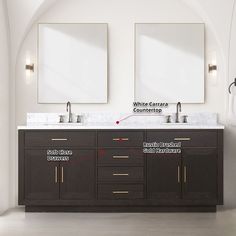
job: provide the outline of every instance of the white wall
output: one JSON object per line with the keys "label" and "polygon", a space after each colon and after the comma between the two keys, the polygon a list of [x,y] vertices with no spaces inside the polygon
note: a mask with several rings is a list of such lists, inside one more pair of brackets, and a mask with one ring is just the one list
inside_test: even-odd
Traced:
{"label": "white wall", "polygon": [[[134,23],[139,22],[202,22],[202,19],[191,9],[179,0],[121,0],[117,1],[105,0],[66,0],[68,1],[59,0],[55,6],[39,19],[39,22],[107,22],[109,25],[109,103],[104,105],[86,105],[88,104],[73,105],[73,111],[107,111],[130,112],[133,100],[134,90]],[[65,110],[65,105],[45,105],[37,104],[37,72],[30,79],[25,77],[24,67],[26,55],[30,54],[34,61],[36,57],[37,27],[35,25],[25,40],[21,51],[18,58],[16,72],[16,119],[18,124],[25,123],[26,112],[60,112]],[[219,100],[220,105],[215,102],[215,96],[222,91],[222,80],[220,80],[218,86],[213,87],[207,86],[206,104],[195,107],[189,106],[184,106],[185,111],[199,109],[209,111],[219,111],[219,106],[223,114],[223,101]],[[217,51],[217,46],[211,32],[208,29],[206,33],[207,41],[207,51],[210,44]],[[209,25],[206,25],[207,30]]]}
{"label": "white wall", "polygon": [[[235,156],[236,152],[236,127],[234,126],[228,125],[227,129],[225,133],[225,181],[226,199],[227,200],[233,203],[234,206],[236,206],[236,198],[235,200],[236,192],[235,187],[236,173],[235,168],[236,170],[236,160]],[[232,18],[231,27],[231,33],[229,42],[228,47],[229,52],[228,57],[229,61],[228,68],[228,84],[230,84],[236,77],[236,2],[235,0],[233,11],[234,9],[234,13]],[[236,88],[232,87],[232,90],[236,91]],[[226,104],[226,110],[228,110],[228,106]]]}
{"label": "white wall", "polygon": [[56,1],[57,0],[5,0],[7,6],[7,10],[9,18],[9,23],[11,38],[10,36],[11,46],[11,59],[14,61],[15,58],[19,48],[27,32],[36,18],[38,17]]}
{"label": "white wall", "polygon": [[22,43],[33,22],[54,3],[58,0],[5,0],[6,5],[9,24],[9,31],[10,37],[9,41],[10,47],[10,102],[10,132],[11,146],[9,154],[10,164],[10,181],[11,185],[10,190],[10,206],[13,207],[16,205],[16,198],[17,186],[16,182],[18,170],[17,161],[17,146],[16,125],[15,112],[16,108],[15,103],[16,96],[15,95],[15,75],[16,71],[15,69],[17,56]]}
{"label": "white wall", "polygon": [[[227,125],[227,120],[225,114],[226,108],[228,76],[227,78],[228,59],[228,46],[230,34],[230,23],[232,11],[233,0],[135,0],[58,0],[54,7],[47,12],[39,19],[39,22],[105,22],[109,24],[109,103],[101,105],[86,105],[88,104],[73,105],[73,112],[86,111],[108,111],[129,112],[132,105],[134,86],[134,23],[139,22],[204,22],[206,25],[206,56],[211,49],[216,51],[218,56],[217,60],[219,68],[218,80],[216,84],[211,81],[206,74],[206,99],[205,104],[199,105],[184,105],[182,109],[186,112],[193,111],[207,111],[219,113],[221,122]],[[15,74],[16,92],[15,97],[16,125],[25,124],[27,112],[60,112],[65,111],[65,106],[61,105],[41,105],[37,104],[37,73],[34,73],[30,78],[25,76],[24,64],[28,54],[36,62],[37,31],[35,24],[25,40],[18,55]],[[236,205],[234,181],[236,177],[233,170],[236,166],[234,159],[234,144],[230,139],[236,136],[236,130],[231,128],[226,130],[225,159],[225,195],[226,205],[231,206]],[[17,195],[17,182],[15,178],[12,184],[15,191],[12,193],[16,203]],[[16,167],[17,156],[12,165]]]}
{"label": "white wall", "polygon": [[1,146],[0,165],[0,214],[9,208],[9,190],[10,186],[9,177],[9,59],[8,54],[9,56],[8,45],[8,27],[6,19],[7,19],[5,6],[3,0],[0,0],[0,107],[1,111],[0,116],[0,142]]}

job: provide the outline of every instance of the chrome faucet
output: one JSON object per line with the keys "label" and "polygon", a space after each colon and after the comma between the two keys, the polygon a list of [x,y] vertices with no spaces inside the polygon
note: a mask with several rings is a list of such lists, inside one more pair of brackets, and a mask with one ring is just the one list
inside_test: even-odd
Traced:
{"label": "chrome faucet", "polygon": [[68,122],[71,123],[72,123],[72,115],[71,108],[71,104],[68,100],[66,107],[66,111],[68,112],[69,118]]}
{"label": "chrome faucet", "polygon": [[176,117],[175,122],[178,123],[179,123],[179,112],[181,112],[181,104],[179,101],[176,106]]}

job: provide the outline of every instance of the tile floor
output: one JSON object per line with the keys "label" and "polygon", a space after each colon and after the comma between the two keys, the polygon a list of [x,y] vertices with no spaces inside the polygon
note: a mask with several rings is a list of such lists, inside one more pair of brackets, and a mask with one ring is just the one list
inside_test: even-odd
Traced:
{"label": "tile floor", "polygon": [[16,208],[9,211],[1,216],[0,217],[0,236],[55,236],[74,236],[72,235],[81,236],[145,236],[203,236],[236,236],[236,209],[221,209],[216,213],[25,213],[23,208]]}

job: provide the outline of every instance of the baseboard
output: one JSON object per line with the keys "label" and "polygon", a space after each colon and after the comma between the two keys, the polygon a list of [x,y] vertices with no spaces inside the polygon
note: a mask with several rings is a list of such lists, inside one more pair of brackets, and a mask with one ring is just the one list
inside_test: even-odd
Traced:
{"label": "baseboard", "polygon": [[216,206],[175,206],[177,207],[161,206],[156,207],[139,206],[135,207],[135,206],[130,207],[128,206],[26,206],[25,209],[26,212],[216,212]]}

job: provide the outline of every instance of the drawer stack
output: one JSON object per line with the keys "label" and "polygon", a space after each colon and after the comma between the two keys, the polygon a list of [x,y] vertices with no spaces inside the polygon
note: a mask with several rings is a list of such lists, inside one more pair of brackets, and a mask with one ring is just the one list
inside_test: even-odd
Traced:
{"label": "drawer stack", "polygon": [[97,177],[98,183],[98,199],[105,199],[140,199],[144,198],[144,156],[142,148],[143,142],[143,131],[102,131],[98,133]]}

